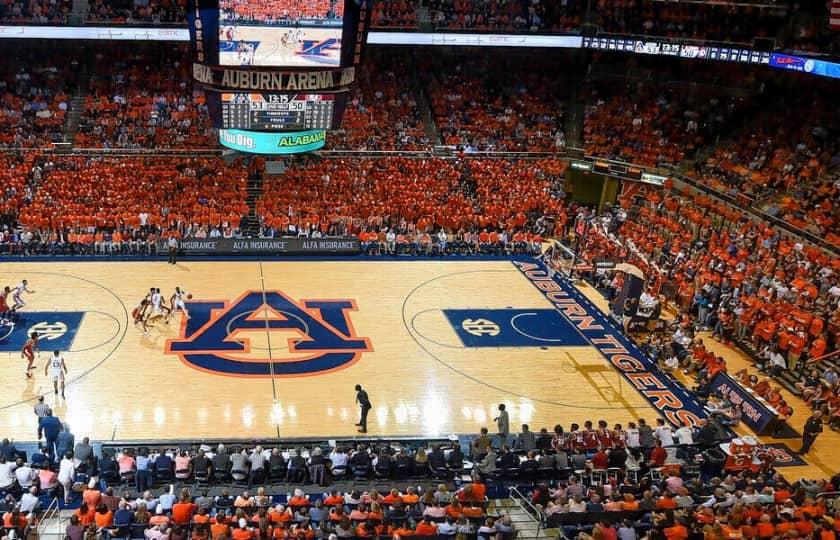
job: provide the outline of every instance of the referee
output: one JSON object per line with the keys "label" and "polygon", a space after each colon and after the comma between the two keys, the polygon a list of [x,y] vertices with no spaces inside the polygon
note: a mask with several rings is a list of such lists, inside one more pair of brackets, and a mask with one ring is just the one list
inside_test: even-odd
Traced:
{"label": "referee", "polygon": [[[40,419],[47,416],[51,412],[51,408],[44,402],[44,395],[39,395],[37,404],[34,407],[34,413],[37,417],[39,421],[39,427],[40,425]],[[38,435],[39,441],[41,436],[40,426],[39,428]]]}
{"label": "referee", "polygon": [[173,234],[169,238],[167,243],[169,259],[168,260],[168,264],[175,265],[178,249],[178,241]]}

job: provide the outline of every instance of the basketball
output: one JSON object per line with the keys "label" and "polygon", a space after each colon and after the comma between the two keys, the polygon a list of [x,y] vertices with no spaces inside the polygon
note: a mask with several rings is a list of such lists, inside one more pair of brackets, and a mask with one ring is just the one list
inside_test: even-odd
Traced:
{"label": "basketball", "polygon": [[192,294],[187,294],[187,299],[192,299]]}

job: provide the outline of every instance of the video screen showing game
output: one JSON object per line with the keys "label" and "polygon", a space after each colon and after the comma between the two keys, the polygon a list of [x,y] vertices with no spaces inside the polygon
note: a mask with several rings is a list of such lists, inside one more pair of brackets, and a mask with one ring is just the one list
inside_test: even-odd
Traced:
{"label": "video screen showing game", "polygon": [[326,67],[340,66],[344,0],[219,0],[219,60],[221,65],[232,66],[263,66],[297,68]]}

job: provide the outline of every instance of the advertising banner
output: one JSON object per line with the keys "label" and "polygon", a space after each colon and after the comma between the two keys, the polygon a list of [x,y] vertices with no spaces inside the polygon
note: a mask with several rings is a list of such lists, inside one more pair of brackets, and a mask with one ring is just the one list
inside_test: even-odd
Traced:
{"label": "advertising banner", "polygon": [[260,132],[230,129],[219,129],[219,143],[228,148],[242,152],[271,155],[283,155],[310,152],[322,148],[325,144],[327,133],[323,130],[313,130],[298,132]]}
{"label": "advertising banner", "polygon": [[748,391],[725,373],[720,372],[711,383],[711,390],[727,397],[734,407],[739,407],[742,413],[741,420],[751,428],[756,434],[761,435],[768,433],[774,426],[778,415],[772,410],[765,403],[752,393]]}
{"label": "advertising banner", "polygon": [[[184,238],[179,243],[179,253],[183,255],[352,255],[360,253],[360,243],[357,237],[320,238],[316,239],[289,237],[287,238],[216,238],[212,239]],[[158,251],[164,253],[167,249],[166,240],[161,240],[158,244]]]}

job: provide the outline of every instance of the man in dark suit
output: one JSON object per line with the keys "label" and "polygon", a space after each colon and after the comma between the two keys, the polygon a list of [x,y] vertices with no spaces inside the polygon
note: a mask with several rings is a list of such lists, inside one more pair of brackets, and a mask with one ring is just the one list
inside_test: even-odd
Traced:
{"label": "man in dark suit", "polygon": [[823,431],[821,416],[822,418],[822,410],[816,410],[806,422],[803,429],[802,446],[798,453],[801,454],[807,454],[817,437],[817,435]]}
{"label": "man in dark suit", "polygon": [[429,466],[432,470],[439,469],[446,469],[446,460],[444,452],[441,450],[439,445],[433,444],[431,447],[431,451],[428,455],[428,460]]}
{"label": "man in dark suit", "polygon": [[355,425],[360,426],[359,433],[367,433],[367,416],[369,411],[372,407],[367,392],[362,389],[361,385],[357,384],[355,387],[356,393],[356,403],[358,403],[360,407],[360,421]]}

